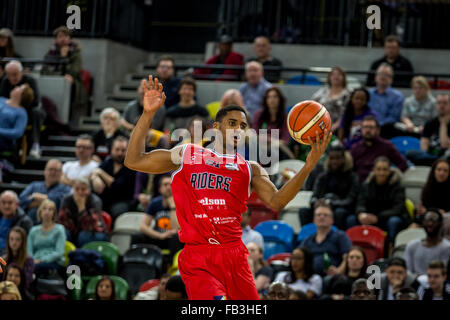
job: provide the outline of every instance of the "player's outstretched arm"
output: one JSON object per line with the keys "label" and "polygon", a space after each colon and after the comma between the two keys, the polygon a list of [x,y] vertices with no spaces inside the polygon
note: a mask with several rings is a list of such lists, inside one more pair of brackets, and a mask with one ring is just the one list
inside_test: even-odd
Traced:
{"label": "player's outstretched arm", "polygon": [[302,187],[308,175],[314,168],[329,144],[332,134],[325,130],[324,137],[321,141],[316,131],[316,143],[312,143],[311,138],[310,141],[312,148],[307,157],[306,162],[302,169],[279,190],[275,186],[270,180],[268,175],[265,169],[255,162],[251,162],[253,175],[252,178],[252,187],[256,192],[262,201],[271,208],[277,211],[281,210],[292,200]]}
{"label": "player's outstretched arm", "polygon": [[157,110],[164,105],[166,97],[163,91],[162,85],[157,78],[153,79],[150,75],[147,83],[146,79],[141,82],[144,89],[144,96],[143,103],[144,111],[131,134],[128,148],[124,163],[127,168],[138,171],[157,174],[168,172],[178,168],[181,161],[179,158],[181,147],[176,147],[171,150],[159,149],[145,154],[145,141],[150,125]]}

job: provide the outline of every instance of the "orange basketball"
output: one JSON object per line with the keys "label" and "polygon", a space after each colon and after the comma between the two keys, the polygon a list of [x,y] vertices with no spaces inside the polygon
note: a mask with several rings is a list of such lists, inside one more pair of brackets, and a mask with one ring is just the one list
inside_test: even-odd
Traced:
{"label": "orange basketball", "polygon": [[331,119],[329,113],[323,105],[315,101],[309,100],[308,100],[297,103],[289,112],[287,119],[287,124],[290,134],[294,140],[300,143],[309,145],[308,136],[315,143],[316,131],[318,131],[320,139],[323,138],[325,129],[330,130],[331,128]]}

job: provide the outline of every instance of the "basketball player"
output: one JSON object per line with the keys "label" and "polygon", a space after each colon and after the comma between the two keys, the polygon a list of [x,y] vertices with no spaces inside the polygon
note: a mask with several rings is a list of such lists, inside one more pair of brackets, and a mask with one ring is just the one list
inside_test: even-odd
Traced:
{"label": "basketball player", "polygon": [[[316,133],[316,143],[312,144],[312,148],[302,169],[278,191],[271,181],[267,173],[260,165],[252,161],[247,161],[239,154],[220,154],[220,150],[228,150],[226,145],[236,148],[240,136],[249,127],[244,109],[238,106],[227,106],[217,113],[213,128],[221,132],[224,139],[216,139],[213,149],[208,149],[192,144],[177,146],[170,150],[155,150],[145,154],[145,138],[149,127],[156,112],[164,103],[165,97],[158,79],[153,80],[150,75],[148,82],[144,80],[142,84],[145,89],[144,110],[131,135],[125,161],[125,165],[131,169],[148,173],[159,174],[172,171],[172,191],[176,208],[176,215],[180,226],[179,237],[185,246],[179,257],[179,270],[186,287],[189,299],[204,300],[247,300],[258,299],[258,295],[247,260],[248,252],[241,240],[242,231],[240,226],[241,214],[247,210],[246,204],[251,189],[255,190],[261,200],[276,211],[281,210],[299,191],[308,175],[313,169],[325,150],[331,138],[331,134],[326,131],[322,141]],[[231,138],[226,133],[227,129],[232,132]]]}

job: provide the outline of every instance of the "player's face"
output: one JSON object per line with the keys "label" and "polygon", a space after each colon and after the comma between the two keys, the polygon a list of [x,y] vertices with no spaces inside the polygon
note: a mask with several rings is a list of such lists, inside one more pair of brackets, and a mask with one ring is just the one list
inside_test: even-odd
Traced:
{"label": "player's face", "polygon": [[436,167],[434,172],[436,181],[439,183],[445,182],[449,177],[449,173],[450,169],[448,163],[444,162],[440,162]]}
{"label": "player's face", "polygon": [[441,270],[439,269],[427,269],[427,273],[428,281],[430,288],[433,289],[441,288],[445,282],[446,276],[443,275]]}
{"label": "player's face", "polygon": [[353,94],[351,102],[355,111],[359,111],[363,109],[363,108],[367,103],[367,97],[364,91],[358,90]]}
{"label": "player's face", "polygon": [[226,116],[222,120],[220,123],[216,122],[214,124],[214,128],[220,131],[224,139],[223,147],[231,146],[234,148],[236,148],[244,132],[248,129],[248,125],[246,117],[244,113],[236,110],[228,112]]}

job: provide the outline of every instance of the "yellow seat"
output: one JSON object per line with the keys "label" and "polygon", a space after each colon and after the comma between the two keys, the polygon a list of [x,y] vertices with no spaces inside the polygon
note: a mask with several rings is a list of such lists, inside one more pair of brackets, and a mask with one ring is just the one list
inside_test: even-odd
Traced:
{"label": "yellow seat", "polygon": [[65,244],[65,252],[64,257],[65,255],[65,261],[64,266],[67,266],[69,263],[69,258],[68,256],[69,252],[76,250],[76,246],[72,243],[70,241],[66,241]]}
{"label": "yellow seat", "polygon": [[173,258],[172,265],[169,269],[168,272],[171,276],[176,275],[176,274],[178,271],[178,259],[180,252],[181,254],[182,249],[175,254]]}
{"label": "yellow seat", "polygon": [[414,213],[415,209],[414,204],[411,200],[407,198],[405,201],[405,205],[408,212],[411,218],[411,220],[414,220],[415,215]]}
{"label": "yellow seat", "polygon": [[215,119],[216,115],[220,108],[220,101],[215,101],[210,103],[209,102],[206,106],[206,110],[207,109],[210,115],[211,119]]}

